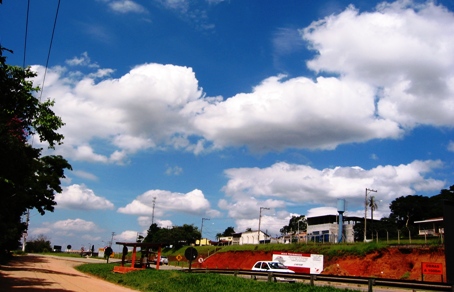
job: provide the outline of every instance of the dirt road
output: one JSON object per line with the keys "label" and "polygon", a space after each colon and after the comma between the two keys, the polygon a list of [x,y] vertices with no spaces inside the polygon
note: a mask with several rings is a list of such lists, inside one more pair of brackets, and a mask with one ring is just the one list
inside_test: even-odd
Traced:
{"label": "dirt road", "polygon": [[82,273],[74,269],[73,267],[85,262],[101,262],[97,259],[77,258],[67,258],[36,255],[28,255],[24,256],[16,256],[11,262],[6,265],[0,265],[0,291],[4,292],[9,291],[21,292],[32,291],[88,291],[92,292],[101,291],[117,292],[136,291],[131,289],[116,285]]}

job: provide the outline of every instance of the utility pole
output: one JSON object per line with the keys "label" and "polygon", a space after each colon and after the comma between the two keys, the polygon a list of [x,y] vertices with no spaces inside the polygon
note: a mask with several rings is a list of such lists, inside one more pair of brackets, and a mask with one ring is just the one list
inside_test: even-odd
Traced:
{"label": "utility pole", "polygon": [[370,189],[366,188],[365,191],[365,208],[364,225],[364,242],[366,242],[367,236],[366,237],[367,227],[366,229],[367,223],[367,210],[368,202],[367,197],[369,192],[377,192],[377,190]]}
{"label": "utility pole", "polygon": [[260,207],[259,219],[258,234],[258,244],[260,244],[260,235],[261,229],[260,231],[261,224],[262,210],[270,210],[270,208],[262,207]]}
{"label": "utility pole", "polygon": [[154,215],[155,207],[156,197],[153,197],[152,206],[152,225],[154,222]]}
{"label": "utility pole", "polygon": [[115,232],[112,232],[112,235],[111,240],[109,246],[110,248],[112,246],[113,242],[113,237],[114,239]]}
{"label": "utility pole", "polygon": [[201,231],[201,236],[199,244],[200,247],[202,245],[203,233],[203,228],[204,220],[211,220],[208,218],[202,218]]}

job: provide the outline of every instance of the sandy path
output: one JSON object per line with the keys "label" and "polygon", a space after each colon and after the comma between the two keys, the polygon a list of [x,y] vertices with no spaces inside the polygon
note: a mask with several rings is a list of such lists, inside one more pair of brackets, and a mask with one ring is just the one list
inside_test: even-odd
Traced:
{"label": "sandy path", "polygon": [[92,292],[101,291],[117,292],[132,291],[137,291],[131,289],[122,287],[102,280],[82,273],[74,269],[73,267],[85,262],[100,262],[99,260],[82,258],[80,259],[66,258],[36,255],[16,256],[12,261],[6,265],[0,265],[0,291],[74,291],[88,291]]}

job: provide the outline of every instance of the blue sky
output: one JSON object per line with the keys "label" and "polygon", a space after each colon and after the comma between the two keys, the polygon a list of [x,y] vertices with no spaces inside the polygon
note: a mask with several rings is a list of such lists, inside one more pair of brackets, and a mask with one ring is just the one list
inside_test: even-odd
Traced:
{"label": "blue sky", "polygon": [[[61,1],[46,77],[43,83],[46,62],[58,0],[43,1],[31,1],[25,63],[38,73],[34,83],[44,88],[42,97],[56,100],[54,110],[66,124],[61,130],[66,142],[54,152],[68,158],[73,167],[63,182],[64,191],[56,196],[57,205],[54,212],[42,216],[32,210],[29,235],[45,234],[53,244],[75,247],[106,244],[115,231],[114,241],[133,241],[138,233],[144,234],[151,224],[155,197],[154,222],[164,227],[191,223],[200,228],[204,217],[203,236],[211,239],[231,225],[239,232],[248,228],[257,229],[260,206],[270,208],[263,211],[261,228],[274,236],[296,214],[311,216],[336,213],[336,199],[345,199],[348,216],[364,216],[365,188],[375,189],[379,206],[373,217],[389,216],[389,202],[402,195],[434,195],[453,184],[454,130],[454,1],[398,1],[394,2],[356,1],[326,1],[152,0],[146,1],[112,0]],[[0,7],[0,39],[2,45],[14,51],[8,58],[8,64],[23,65],[27,1],[5,1]]]}

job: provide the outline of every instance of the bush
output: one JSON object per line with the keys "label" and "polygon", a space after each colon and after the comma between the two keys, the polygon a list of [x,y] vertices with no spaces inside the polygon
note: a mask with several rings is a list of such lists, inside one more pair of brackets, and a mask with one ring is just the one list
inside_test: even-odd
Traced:
{"label": "bush", "polygon": [[43,235],[39,235],[36,239],[29,240],[26,244],[25,249],[26,252],[39,253],[48,252],[52,250],[50,241],[47,237]]}

